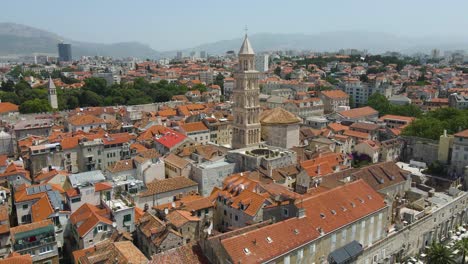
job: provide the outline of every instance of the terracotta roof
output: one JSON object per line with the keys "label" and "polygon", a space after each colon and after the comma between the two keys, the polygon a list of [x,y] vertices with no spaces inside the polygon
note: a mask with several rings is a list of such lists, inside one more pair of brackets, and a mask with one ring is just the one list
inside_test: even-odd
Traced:
{"label": "terracotta roof", "polygon": [[260,115],[260,123],[263,125],[288,124],[294,124],[301,123],[303,119],[301,119],[292,113],[280,107],[278,107],[271,110],[269,110],[263,111]]}
{"label": "terracotta roof", "polygon": [[339,123],[329,123],[327,127],[331,129],[334,133],[341,132],[343,132],[350,129],[349,128],[348,126],[345,126]]}
{"label": "terracotta roof", "polygon": [[370,135],[368,133],[362,132],[352,130],[348,130],[344,132],[343,135],[357,138],[362,139],[369,139],[370,137]]}
{"label": "terracotta roof", "polygon": [[190,163],[190,162],[176,155],[171,153],[172,154],[170,154],[164,158],[164,160],[166,163],[170,163],[170,164],[179,168],[182,169],[189,165]]}
{"label": "terracotta roof", "polygon": [[[142,252],[130,241],[121,241],[119,242],[114,242],[114,247],[119,251],[120,259],[124,258],[122,259],[126,260],[125,263],[147,263],[148,260]],[[119,263],[124,263],[124,261],[119,261]]]}
{"label": "terracotta roof", "polygon": [[263,196],[257,193],[248,190],[244,190],[240,192],[240,194],[231,199],[232,202],[231,207],[242,210],[245,213],[251,216],[255,216],[263,206],[269,204],[268,200]]}
{"label": "terracotta roof", "polygon": [[192,132],[203,131],[207,131],[209,130],[203,122],[194,122],[190,123],[186,123],[181,125],[182,130],[188,133]]}
{"label": "terracotta roof", "polygon": [[351,118],[353,118],[364,117],[372,115],[378,115],[378,113],[376,110],[369,106],[364,106],[366,107],[356,108],[340,112],[338,113],[344,117]]}
{"label": "terracotta roof", "polygon": [[155,125],[153,126],[152,126],[140,134],[137,139],[137,140],[141,141],[154,139],[153,138],[154,136],[163,134],[169,131],[171,132],[175,132],[173,130],[161,125]]}
{"label": "terracotta roof", "polygon": [[174,264],[208,264],[210,263],[203,253],[201,247],[197,244],[192,242],[183,246],[168,250],[157,254],[152,256],[152,260],[148,263],[151,264],[169,263]]}
{"label": "terracotta roof", "polygon": [[195,182],[185,177],[176,177],[167,179],[160,180],[156,180],[152,182],[147,184],[147,190],[144,191],[139,194],[139,196],[143,197],[161,193],[169,192],[175,190],[177,190],[189,187],[197,186],[199,185]]}
{"label": "terracotta roof", "polygon": [[4,177],[13,176],[21,176],[23,177],[30,182],[31,182],[30,172],[26,170],[25,169],[23,166],[20,166],[16,164],[13,162],[11,162],[7,167],[4,172],[5,173],[0,174],[0,178]]}
{"label": "terracotta roof", "polygon": [[410,123],[416,119],[413,117],[402,116],[396,115],[385,115],[379,118],[380,121],[391,120],[406,121],[404,122]]}
{"label": "terracotta roof", "polygon": [[76,126],[88,125],[93,124],[104,124],[105,122],[105,120],[92,115],[75,115],[73,116],[68,118],[68,122],[73,125]]}
{"label": "terracotta roof", "polygon": [[74,263],[78,264],[81,257],[85,256],[91,253],[95,252],[96,247],[91,247],[84,249],[76,250],[72,252],[74,260]]}
{"label": "terracotta roof", "polygon": [[0,259],[0,264],[32,264],[32,258],[30,254],[21,255],[18,253],[15,252],[11,254],[11,255],[4,259]]}
{"label": "terracotta roof", "polygon": [[366,182],[376,190],[380,190],[407,180],[409,172],[401,169],[393,162],[385,162],[368,166],[363,168],[358,171],[353,173],[356,178],[365,180]]}
{"label": "terracotta roof", "polygon": [[327,91],[323,91],[320,93],[327,97],[334,99],[344,99],[349,97],[349,95],[348,94],[341,90],[331,90]]}
{"label": "terracotta roof", "polygon": [[108,213],[106,209],[102,209],[90,204],[86,203],[81,206],[74,212],[70,216],[70,220],[73,225],[77,225],[78,223],[82,223],[77,227],[77,231],[81,238],[83,237],[99,223],[104,223],[108,225],[112,225],[112,221],[107,217]]}
{"label": "terracotta roof", "polygon": [[114,165],[107,168],[108,171],[114,173],[125,171],[129,171],[134,169],[135,168],[134,166],[133,159],[126,159],[128,160],[123,160],[117,161]]}
{"label": "terracotta roof", "polygon": [[459,137],[468,138],[468,129],[463,131],[462,131],[455,134],[454,135],[454,136]]}
{"label": "terracotta roof", "polygon": [[[221,240],[223,246],[233,263],[261,263],[268,262],[278,256],[298,247],[302,246],[315,240],[320,236],[319,229],[326,234],[338,229],[386,207],[384,199],[364,181],[360,180],[355,182],[329,190],[303,200],[301,204],[305,210],[305,217],[301,218],[292,218],[273,224],[262,227]],[[248,249],[248,253],[245,253],[245,249]]]}
{"label": "terracotta roof", "polygon": [[17,112],[19,111],[19,106],[9,102],[0,102],[0,113]]}
{"label": "terracotta roof", "polygon": [[95,190],[95,192],[99,192],[105,190],[111,190],[113,187],[111,183],[107,182],[98,182],[94,184]]}
{"label": "terracotta roof", "polygon": [[186,223],[195,221],[200,221],[200,218],[191,215],[191,212],[186,211],[182,210],[175,210],[171,212],[166,216],[167,220],[177,228],[179,228],[186,224]]}
{"label": "terracotta roof", "polygon": [[50,215],[54,213],[54,208],[52,208],[48,195],[43,195],[39,200],[31,206],[32,218],[33,222],[41,221],[44,220],[48,219]]}
{"label": "terracotta roof", "polygon": [[349,127],[352,129],[358,129],[372,131],[378,130],[380,127],[379,125],[371,123],[357,122],[358,123],[354,123]]}
{"label": "terracotta roof", "polygon": [[149,238],[154,234],[156,234],[164,231],[166,227],[166,224],[154,215],[148,212],[145,212],[136,223],[137,226],[144,235],[148,238]]}

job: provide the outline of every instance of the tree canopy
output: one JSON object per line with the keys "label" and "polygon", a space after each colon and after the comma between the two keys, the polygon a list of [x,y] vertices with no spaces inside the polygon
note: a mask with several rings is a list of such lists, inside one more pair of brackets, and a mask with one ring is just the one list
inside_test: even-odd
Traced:
{"label": "tree canopy", "polygon": [[453,134],[463,130],[468,129],[468,110],[460,110],[453,108],[441,108],[427,113],[420,118],[414,121],[402,131],[402,135],[414,136],[438,140],[446,129],[449,134]]}
{"label": "tree canopy", "polygon": [[375,93],[368,98],[368,105],[378,111],[380,115],[384,115],[389,114],[405,116],[414,117],[420,117],[422,114],[422,112],[418,106],[409,104],[410,105],[395,105],[391,104],[387,98],[383,95],[379,93]]}

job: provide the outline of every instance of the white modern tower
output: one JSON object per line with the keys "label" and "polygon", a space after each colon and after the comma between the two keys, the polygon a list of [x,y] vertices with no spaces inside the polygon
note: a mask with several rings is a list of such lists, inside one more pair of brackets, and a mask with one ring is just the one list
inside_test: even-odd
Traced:
{"label": "white modern tower", "polygon": [[260,110],[259,96],[260,92],[259,85],[259,72],[255,70],[255,54],[246,34],[242,45],[239,52],[239,65],[237,70],[234,75],[236,82],[232,96],[234,102],[233,107],[233,118],[234,116],[233,129],[232,146],[234,149],[243,148],[259,144],[261,139],[261,125],[259,121]]}

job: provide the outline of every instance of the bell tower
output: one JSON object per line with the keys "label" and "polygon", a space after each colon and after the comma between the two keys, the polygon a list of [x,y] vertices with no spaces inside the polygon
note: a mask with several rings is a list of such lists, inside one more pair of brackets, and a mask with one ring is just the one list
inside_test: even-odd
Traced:
{"label": "bell tower", "polygon": [[259,121],[260,112],[259,93],[260,95],[259,82],[259,72],[255,70],[255,54],[246,34],[238,55],[239,55],[239,64],[234,76],[236,82],[233,91],[233,118],[234,116],[233,129],[232,146],[234,149],[247,147],[259,144],[261,139],[261,125]]}
{"label": "bell tower", "polygon": [[56,89],[55,85],[51,77],[49,77],[48,88],[48,97],[49,103],[51,106],[53,110],[58,109],[58,102],[57,98]]}

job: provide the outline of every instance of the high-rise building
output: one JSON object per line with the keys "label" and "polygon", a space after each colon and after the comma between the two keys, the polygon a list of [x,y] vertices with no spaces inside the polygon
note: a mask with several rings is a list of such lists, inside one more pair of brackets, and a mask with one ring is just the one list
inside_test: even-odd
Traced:
{"label": "high-rise building", "polygon": [[438,59],[440,56],[440,50],[436,49],[433,49],[431,52],[431,58],[434,59]]}
{"label": "high-rise building", "polygon": [[236,82],[233,92],[233,99],[234,103],[233,108],[233,117],[234,115],[232,146],[234,148],[243,148],[259,144],[261,139],[261,125],[259,121],[260,112],[259,93],[260,95],[259,82],[259,72],[255,70],[255,54],[247,35],[246,35],[239,52],[239,63],[238,68],[234,75]]}
{"label": "high-rise building", "polygon": [[58,109],[58,102],[57,98],[56,89],[55,85],[51,77],[49,77],[48,88],[48,94],[49,104],[51,105],[52,109]]}
{"label": "high-rise building", "polygon": [[207,58],[207,54],[206,51],[200,51],[200,58],[204,59]]}
{"label": "high-rise building", "polygon": [[72,60],[72,55],[71,44],[59,43],[58,46],[58,51],[59,59],[58,57],[59,62],[71,62]]}
{"label": "high-rise building", "polygon": [[176,55],[176,59],[182,59],[183,55],[183,52],[181,51],[177,51]]}
{"label": "high-rise building", "polygon": [[262,54],[264,55],[259,55],[255,56],[255,69],[260,72],[264,72],[268,71],[269,67],[269,55],[267,54]]}

